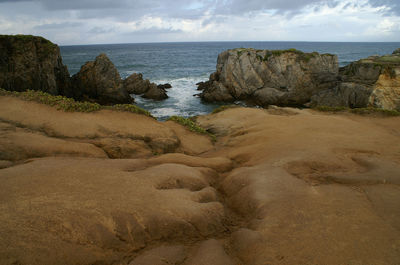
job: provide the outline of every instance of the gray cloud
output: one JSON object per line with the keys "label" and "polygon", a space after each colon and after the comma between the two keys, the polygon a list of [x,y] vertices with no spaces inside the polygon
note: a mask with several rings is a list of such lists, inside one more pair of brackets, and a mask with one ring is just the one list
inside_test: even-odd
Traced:
{"label": "gray cloud", "polygon": [[182,33],[182,30],[177,30],[169,28],[160,28],[152,27],[150,28],[133,31],[129,34],[134,35],[142,35],[140,36],[147,35],[160,35],[167,34]]}
{"label": "gray cloud", "polygon": [[333,6],[337,4],[338,0],[176,0],[172,1],[158,0],[137,0],[133,1],[127,0],[114,0],[112,1],[106,0],[38,0],[0,0],[0,3],[5,2],[17,2],[27,1],[40,3],[48,10],[80,10],[82,17],[96,17],[97,15],[111,17],[122,17],[122,21],[126,17],[149,15],[166,16],[176,18],[196,19],[202,16],[207,12],[216,15],[222,15],[231,14],[238,15],[245,14],[250,12],[266,10],[273,10],[279,13],[294,13],[303,8],[311,4],[327,4]]}
{"label": "gray cloud", "polygon": [[226,3],[226,8],[230,10],[234,13],[240,14],[244,12],[263,10],[276,10],[279,12],[285,12],[289,11],[291,12],[296,11],[305,7],[312,4],[328,4],[333,6],[337,4],[337,1],[333,0],[232,0]]}
{"label": "gray cloud", "polygon": [[83,25],[83,23],[77,22],[66,22],[64,23],[52,23],[44,24],[37,26],[34,27],[35,30],[58,30],[62,29],[69,28],[79,27]]}
{"label": "gray cloud", "polygon": [[369,3],[373,6],[375,7],[386,6],[390,8],[390,13],[397,15],[400,15],[400,0],[369,0]]}

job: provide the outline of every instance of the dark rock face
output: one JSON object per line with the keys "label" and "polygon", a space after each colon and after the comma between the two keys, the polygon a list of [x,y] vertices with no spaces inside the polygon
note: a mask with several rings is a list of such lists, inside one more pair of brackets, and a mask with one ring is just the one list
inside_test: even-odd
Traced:
{"label": "dark rock face", "polygon": [[370,107],[381,108],[391,110],[400,110],[400,54],[393,53],[393,55],[379,56],[374,56],[354,62],[340,69],[339,75],[340,79],[340,83],[332,89],[328,89],[321,91],[312,97],[312,105],[337,106],[341,106],[354,108],[361,107]]}
{"label": "dark rock face", "polygon": [[36,90],[40,90],[55,95],[59,95],[72,96],[72,91],[69,80],[70,76],[66,66],[63,65],[59,47],[47,40],[41,37],[22,35],[0,35],[0,87],[7,90],[20,91],[24,91],[29,89]]}
{"label": "dark rock face", "polygon": [[144,97],[159,100],[168,98],[165,89],[172,87],[168,84],[160,85],[159,87],[148,80],[143,80],[142,74],[133,74],[125,80],[122,80],[115,66],[105,54],[100,54],[94,61],[88,62],[84,65],[78,73],[71,78],[68,71],[67,67],[63,65],[59,47],[47,40],[41,37],[22,35],[11,36],[7,35],[0,35],[0,87],[7,90],[22,91],[30,89],[43,91],[55,95],[61,95],[69,97],[82,101],[84,100],[97,102],[104,105],[131,103],[135,100],[128,94],[144,94]]}
{"label": "dark rock face", "polygon": [[93,100],[101,104],[108,105],[106,104],[132,103],[133,101],[126,89],[124,88],[123,83],[117,70],[114,65],[105,54],[101,54],[96,57],[95,61],[88,62],[82,66],[80,71],[72,77],[72,82],[76,92],[75,97],[81,100]]}
{"label": "dark rock face", "polygon": [[131,75],[123,81],[125,89],[131,94],[143,94],[149,90],[150,86],[150,81],[146,79],[146,80],[143,79],[143,75],[140,73],[134,73]]}
{"label": "dark rock face", "polygon": [[131,94],[144,95],[142,97],[157,100],[162,100],[168,98],[165,89],[173,87],[169,84],[159,85],[158,86],[146,79],[144,81],[142,73],[134,73],[123,81],[123,85],[127,92]]}
{"label": "dark rock face", "polygon": [[223,52],[218,56],[217,71],[210,76],[210,80],[199,84],[199,90],[203,91],[199,96],[206,101],[220,101],[249,100],[254,102],[262,106],[273,105],[302,105],[310,101],[311,96],[318,91],[335,86],[337,82],[338,68],[338,61],[337,56],[328,54],[306,53],[292,49],[283,51],[277,51],[246,49],[236,49]]}
{"label": "dark rock face", "polygon": [[164,84],[161,84],[157,85],[158,88],[163,89],[168,89],[172,88],[172,85],[168,83]]}
{"label": "dark rock face", "polygon": [[398,48],[392,53],[395,54],[400,54],[400,48]]}
{"label": "dark rock face", "polygon": [[157,100],[162,100],[168,98],[167,94],[166,93],[165,89],[161,88],[160,88],[156,85],[155,84],[151,84],[149,88],[143,96],[145,98]]}

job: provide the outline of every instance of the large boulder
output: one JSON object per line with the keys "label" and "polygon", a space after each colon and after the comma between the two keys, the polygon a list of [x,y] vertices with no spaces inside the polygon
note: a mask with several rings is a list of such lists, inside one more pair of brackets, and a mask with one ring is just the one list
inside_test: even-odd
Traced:
{"label": "large boulder", "polygon": [[40,90],[55,95],[59,95],[72,96],[72,93],[69,80],[70,76],[67,67],[63,65],[59,47],[48,40],[41,37],[26,35],[0,35],[0,88],[13,91]]}
{"label": "large boulder", "polygon": [[313,96],[312,101],[312,105],[355,107],[372,107],[390,110],[400,110],[400,54],[393,53],[393,55],[378,56],[374,56],[354,62],[340,69],[340,82],[337,87],[325,90]]}
{"label": "large boulder", "polygon": [[171,85],[167,84],[157,86],[155,83],[151,83],[148,79],[143,79],[143,75],[140,73],[134,73],[123,81],[124,88],[131,94],[144,95],[142,97],[157,100],[162,100],[168,98],[165,89],[167,88],[171,88]]}
{"label": "large boulder", "polygon": [[393,54],[400,54],[400,48],[397,48],[394,52],[393,50]]}
{"label": "large boulder", "polygon": [[93,100],[101,104],[133,103],[133,99],[129,94],[123,85],[121,78],[115,66],[105,54],[101,54],[96,57],[95,61],[91,61],[82,66],[79,72],[72,77],[72,83],[75,88],[76,93],[75,97],[81,100]]}
{"label": "large boulder", "polygon": [[263,106],[272,105],[303,105],[310,101],[311,96],[317,92],[335,86],[337,82],[338,70],[338,60],[337,55],[312,53],[304,53],[295,49],[285,50],[273,50],[236,49],[223,52],[218,56],[217,71],[210,76],[210,80],[200,84],[200,88],[203,90],[199,97],[206,101],[222,101],[249,100]]}
{"label": "large boulder", "polygon": [[145,79],[144,81],[143,76],[141,73],[133,73],[127,78],[123,81],[125,89],[131,94],[143,94],[149,90],[151,84],[149,80]]}
{"label": "large boulder", "polygon": [[155,84],[151,84],[149,88],[143,96],[145,98],[156,100],[162,100],[168,98],[167,94],[166,93],[165,89],[159,87]]}

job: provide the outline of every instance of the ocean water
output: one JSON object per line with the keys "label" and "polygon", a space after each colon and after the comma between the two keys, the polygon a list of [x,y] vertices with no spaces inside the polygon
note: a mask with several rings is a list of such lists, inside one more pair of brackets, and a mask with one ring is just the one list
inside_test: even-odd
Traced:
{"label": "ocean water", "polygon": [[285,49],[294,48],[306,52],[332,53],[338,55],[340,66],[344,66],[351,62],[373,55],[391,54],[395,49],[400,47],[400,43],[364,43],[308,42],[201,42],[197,43],[165,43],[131,44],[89,45],[60,46],[64,64],[68,66],[70,74],[75,74],[85,62],[92,60],[101,53],[106,53],[117,68],[122,78],[126,78],[133,73],[143,73],[143,77],[157,84],[170,83],[173,87],[167,91],[169,98],[163,101],[147,100],[135,95],[136,104],[143,108],[148,110],[157,118],[164,120],[170,116],[177,115],[186,117],[210,113],[219,104],[206,104],[192,95],[199,93],[195,84],[199,82],[208,80],[209,75],[215,71],[218,54],[225,50],[236,48],[275,49]]}

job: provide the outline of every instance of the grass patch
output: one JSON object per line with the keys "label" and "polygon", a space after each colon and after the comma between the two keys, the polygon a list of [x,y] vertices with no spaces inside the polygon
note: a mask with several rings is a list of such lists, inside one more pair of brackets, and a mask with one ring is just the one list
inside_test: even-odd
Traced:
{"label": "grass patch", "polygon": [[102,106],[103,108],[108,109],[119,111],[129,112],[133,113],[140,114],[150,117],[154,118],[148,111],[141,108],[135,105],[129,104],[115,104],[117,105],[107,106]]}
{"label": "grass patch", "polygon": [[393,63],[397,64],[400,63],[400,56],[395,56],[391,55],[393,56],[383,56],[376,59],[375,61],[379,62],[388,63]]}
{"label": "grass patch", "polygon": [[357,108],[337,107],[321,106],[317,106],[312,108],[312,109],[323,112],[346,112],[361,115],[376,115],[376,114],[384,116],[400,116],[400,112],[395,110],[389,110],[377,108],[367,107],[369,108]]}
{"label": "grass patch", "polygon": [[229,109],[233,108],[237,108],[241,106],[235,105],[224,105],[219,107],[218,107],[212,111],[212,114],[215,114],[223,111]]}
{"label": "grass patch", "polygon": [[[263,61],[268,61],[269,58],[274,56],[278,57],[286,53],[294,53],[298,55],[298,60],[301,61],[309,62],[312,58],[314,58],[320,54],[317,52],[307,53],[305,53],[299,50],[292,48],[291,49],[281,50],[275,50],[267,51],[263,59]],[[326,53],[328,54],[321,54],[323,56],[334,56],[336,55]]]}
{"label": "grass patch", "polygon": [[70,112],[93,112],[105,109],[117,111],[122,111],[145,115],[151,117],[152,117],[149,112],[134,105],[128,104],[119,104],[111,106],[104,106],[97,103],[87,102],[80,102],[73,99],[62,96],[55,96],[41,91],[37,91],[29,90],[24,92],[8,91],[0,88],[0,96],[11,96],[19,98],[28,101],[33,101],[38,103],[47,105],[51,106],[63,111]]}
{"label": "grass patch", "polygon": [[216,140],[216,136],[208,132],[203,128],[201,127],[195,122],[189,118],[186,118],[178,116],[172,116],[166,121],[173,121],[187,128],[191,131],[199,134],[208,135],[212,140],[214,143]]}
{"label": "grass patch", "polygon": [[18,45],[13,45],[15,49],[20,50],[18,51],[23,51],[25,47],[24,46],[25,43],[34,42],[40,42],[41,46],[47,54],[53,51],[58,46],[45,38],[39,36],[27,35],[17,34],[19,35],[0,35],[0,40],[6,40],[13,41],[22,42],[22,46]]}

